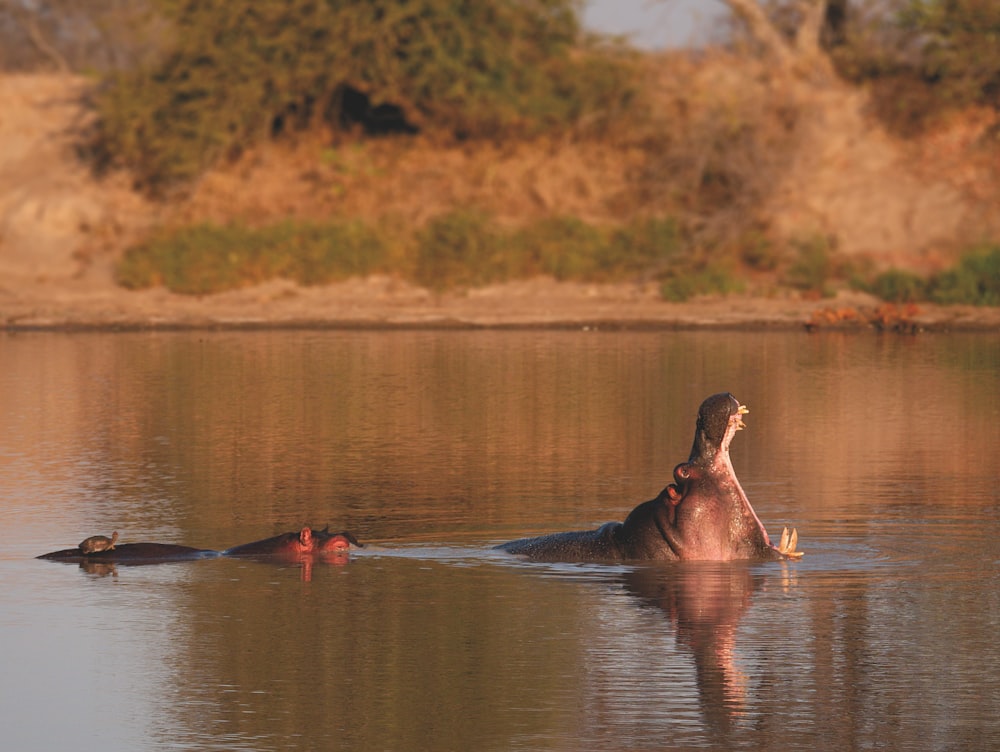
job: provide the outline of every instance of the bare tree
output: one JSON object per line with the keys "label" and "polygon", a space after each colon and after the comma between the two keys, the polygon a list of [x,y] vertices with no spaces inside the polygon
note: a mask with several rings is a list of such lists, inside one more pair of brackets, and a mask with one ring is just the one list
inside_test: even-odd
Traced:
{"label": "bare tree", "polygon": [[[791,41],[782,34],[757,0],[723,0],[737,17],[744,23],[750,34],[785,71],[797,70],[801,72],[821,69],[826,73],[829,69],[829,62],[820,44],[821,35],[828,17],[828,0],[798,0],[792,4],[799,17],[798,26]],[[845,0],[833,0],[841,6],[846,6]]]}
{"label": "bare tree", "polygon": [[156,54],[164,40],[163,25],[149,0],[0,0],[0,70],[30,70],[53,69],[60,72],[118,69],[133,66]]}
{"label": "bare tree", "polygon": [[26,5],[18,0],[0,0],[0,11],[12,22],[11,26],[24,34],[23,38],[30,48],[34,50],[38,57],[51,63],[60,73],[66,73],[70,71],[70,66],[64,57],[49,39],[48,34],[42,27],[44,20],[40,12],[30,10]]}

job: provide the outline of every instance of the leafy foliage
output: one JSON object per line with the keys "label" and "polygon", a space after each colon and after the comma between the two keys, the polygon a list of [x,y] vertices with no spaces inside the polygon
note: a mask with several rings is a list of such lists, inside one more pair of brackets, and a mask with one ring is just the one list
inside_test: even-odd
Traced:
{"label": "leafy foliage", "polygon": [[785,282],[796,288],[813,294],[829,297],[834,295],[829,283],[837,270],[829,239],[821,235],[815,235],[796,240],[792,244],[796,252],[796,257],[785,273]]}
{"label": "leafy foliage", "polygon": [[1000,107],[1000,5],[994,0],[910,0],[909,6],[900,17],[905,28],[911,29],[923,38],[920,70],[925,79],[941,84],[943,97],[958,105],[983,104]]}
{"label": "leafy foliage", "polygon": [[907,271],[896,269],[890,269],[877,275],[870,285],[865,285],[871,293],[888,302],[897,303],[913,303],[926,299],[927,293],[927,283],[922,277]]}
{"label": "leafy foliage", "polygon": [[661,296],[666,300],[673,302],[682,302],[697,295],[726,294],[741,291],[744,287],[742,282],[725,263],[713,262],[690,268],[682,272],[675,272],[661,282]]}
{"label": "leafy foliage", "polygon": [[[240,225],[204,224],[163,231],[128,250],[116,269],[119,284],[132,289],[161,285],[184,294],[207,294],[254,284],[276,277],[290,278],[306,286],[398,269],[415,282],[435,291],[478,286],[547,273],[561,280],[610,281],[675,273],[684,267],[681,236],[673,219],[647,219],[612,230],[599,228],[572,217],[543,219],[518,229],[503,228],[487,214],[470,209],[444,213],[410,236],[392,236],[357,222],[339,220],[322,223],[301,223],[288,221],[256,229]],[[668,259],[680,262],[665,273],[663,262]],[[390,258],[389,247],[400,247]]]}
{"label": "leafy foliage", "polygon": [[238,225],[224,226],[205,224],[184,227],[174,231],[165,230],[126,252],[116,269],[117,282],[126,288],[135,289],[163,285],[176,292],[188,294],[205,294],[252,285],[276,277],[286,277],[307,285],[324,283],[373,273],[382,269],[387,254],[385,242],[365,226],[354,222],[319,224],[286,221],[260,229],[253,229]]}
{"label": "leafy foliage", "polygon": [[273,136],[322,124],[338,126],[345,113],[345,98],[358,93],[369,108],[391,105],[426,129],[455,136],[496,138],[570,128],[584,121],[597,128],[635,92],[624,57],[584,45],[573,0],[156,0],[172,27],[170,50],[156,63],[115,75],[96,102],[100,124],[94,147],[99,163],[122,163],[133,170],[141,184],[154,191],[191,180],[210,164]]}
{"label": "leafy foliage", "polygon": [[849,31],[843,43],[831,51],[841,75],[853,81],[869,83],[872,87],[875,109],[884,122],[903,135],[917,133],[949,110],[974,105],[1000,107],[1000,4],[993,0],[889,0],[885,2],[857,3],[850,15]]}
{"label": "leafy foliage", "polygon": [[930,283],[930,297],[933,301],[944,304],[958,303],[985,306],[1000,306],[1000,246],[993,245],[977,249],[963,257],[956,266],[937,275]]}
{"label": "leafy foliage", "polygon": [[483,285],[506,278],[505,267],[508,257],[506,253],[507,239],[484,213],[473,211],[455,211],[433,219],[428,226],[418,233],[416,240],[416,260],[414,280],[426,287],[439,291],[447,288]]}
{"label": "leafy foliage", "polygon": [[860,286],[886,301],[896,303],[909,303],[927,301],[943,304],[958,304],[984,306],[1000,306],[1000,246],[994,244],[974,248],[967,253],[953,266],[925,279],[910,272],[891,268],[875,276],[871,282]]}

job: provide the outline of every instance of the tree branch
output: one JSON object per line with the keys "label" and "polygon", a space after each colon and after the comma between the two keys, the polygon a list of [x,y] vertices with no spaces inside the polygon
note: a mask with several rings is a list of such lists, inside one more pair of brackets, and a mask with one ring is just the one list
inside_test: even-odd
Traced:
{"label": "tree branch", "polygon": [[758,41],[776,60],[782,68],[790,68],[794,62],[794,56],[790,47],[775,28],[762,9],[755,0],[724,0],[735,15],[745,23],[752,37]]}
{"label": "tree branch", "polygon": [[30,43],[42,56],[53,62],[60,73],[68,73],[71,69],[66,60],[53,45],[49,43],[39,26],[37,16],[20,3],[16,2],[4,2],[0,3],[7,8],[13,19],[25,32]]}
{"label": "tree branch", "polygon": [[766,49],[781,70],[788,71],[796,68],[799,72],[814,71],[829,72],[829,62],[821,48],[820,39],[826,16],[827,0],[799,0],[797,6],[802,19],[796,32],[794,42],[787,40],[773,24],[757,0],[724,0],[734,14],[743,21],[752,37]]}
{"label": "tree branch", "polygon": [[825,22],[827,0],[803,0],[798,4],[803,19],[796,33],[795,42],[795,47],[799,54],[808,57],[814,57],[822,54],[820,43],[822,30]]}

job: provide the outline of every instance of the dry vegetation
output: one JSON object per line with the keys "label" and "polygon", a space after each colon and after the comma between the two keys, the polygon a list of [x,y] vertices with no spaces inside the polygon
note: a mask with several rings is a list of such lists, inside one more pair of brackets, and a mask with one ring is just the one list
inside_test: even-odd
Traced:
{"label": "dry vegetation", "polygon": [[684,216],[694,243],[702,247],[734,246],[751,253],[766,239],[771,258],[793,253],[797,243],[821,235],[840,254],[925,270],[944,265],[969,244],[997,236],[1000,154],[989,136],[997,124],[996,114],[981,108],[958,113],[916,139],[892,137],[871,114],[865,92],[834,79],[802,85],[777,76],[767,63],[718,51],[695,57],[679,54],[647,57],[643,75],[649,83],[643,118],[620,122],[610,137],[599,139],[536,139],[503,143],[443,144],[421,137],[366,140],[327,132],[307,134],[289,143],[271,143],[244,154],[237,162],[208,172],[189,195],[171,207],[171,221],[262,224],[288,217],[322,220],[337,216],[418,226],[453,209],[479,208],[507,224],[521,224],[549,216],[574,216],[594,224],[622,223],[646,215]]}
{"label": "dry vegetation", "polygon": [[[951,265],[969,247],[1000,238],[1000,155],[997,111],[980,105],[956,110],[904,137],[884,127],[866,87],[845,83],[825,58],[795,55],[787,66],[758,50],[713,50],[697,54],[644,55],[632,62],[642,90],[627,111],[611,118],[599,131],[573,130],[517,138],[455,139],[436,133],[375,138],[320,125],[246,147],[234,159],[220,162],[180,190],[155,200],[131,188],[128,172],[114,170],[97,179],[74,155],[90,117],[83,103],[95,84],[70,75],[10,74],[0,80],[0,269],[8,281],[0,305],[23,299],[29,287],[38,291],[32,302],[0,312],[7,322],[59,316],[43,299],[59,282],[77,304],[89,294],[137,302],[139,294],[114,289],[111,270],[126,249],[155,233],[202,225],[255,229],[283,223],[359,223],[388,243],[391,266],[371,269],[381,276],[345,296],[368,290],[376,299],[427,300],[405,281],[415,239],[441,217],[485,216],[506,235],[556,222],[607,238],[651,218],[676,223],[685,254],[628,278],[624,294],[591,284],[620,276],[584,278],[581,296],[655,303],[659,295],[649,279],[673,281],[678,275],[719,275],[707,288],[717,292],[738,288],[767,300],[815,297],[846,289],[852,278],[892,266],[925,276]],[[282,284],[246,299],[271,311],[306,293]],[[506,288],[514,305],[523,306],[523,290],[539,290],[529,284]],[[553,273],[537,258],[519,267],[526,274]]]}

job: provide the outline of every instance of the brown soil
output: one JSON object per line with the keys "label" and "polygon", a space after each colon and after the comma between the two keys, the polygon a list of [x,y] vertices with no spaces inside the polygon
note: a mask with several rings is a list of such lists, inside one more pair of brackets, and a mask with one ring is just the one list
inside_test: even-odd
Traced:
{"label": "brown soil", "polygon": [[[654,287],[643,285],[585,285],[535,279],[440,296],[391,278],[379,277],[308,289],[280,280],[248,289],[202,297],[178,296],[162,289],[134,292],[117,287],[112,280],[111,265],[127,244],[156,223],[234,219],[263,222],[286,216],[348,215],[418,224],[447,206],[487,205],[501,219],[516,221],[553,212],[573,214],[598,223],[619,219],[630,176],[643,155],[609,146],[554,143],[468,149],[423,143],[326,146],[305,140],[289,148],[266,148],[206,177],[186,201],[155,205],[130,189],[124,175],[97,180],[74,158],[74,140],[85,120],[80,100],[89,84],[77,77],[38,75],[0,75],[0,326],[8,328],[346,326],[391,326],[868,327],[909,331],[920,328],[1000,328],[1000,309],[928,306],[909,310],[882,308],[869,296],[843,293],[835,300],[808,300],[791,296],[708,299],[679,304],[662,302]],[[861,103],[847,111],[818,106],[816,121],[803,125],[800,163],[774,191],[773,222],[785,235],[819,230],[837,236],[840,252],[870,255],[919,269],[932,268],[969,237],[996,237],[995,156],[971,148],[983,126],[966,123],[918,144],[897,144],[863,118]]]}

